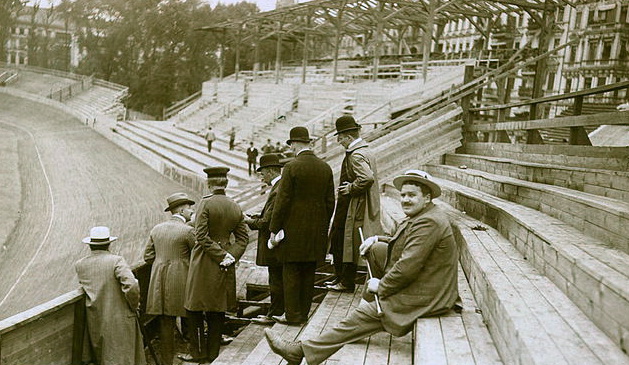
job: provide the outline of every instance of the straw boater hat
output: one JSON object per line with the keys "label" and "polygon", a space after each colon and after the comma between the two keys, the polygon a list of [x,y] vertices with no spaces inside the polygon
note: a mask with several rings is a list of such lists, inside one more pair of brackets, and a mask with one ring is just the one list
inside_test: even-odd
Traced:
{"label": "straw boater hat", "polygon": [[345,115],[340,117],[336,120],[336,133],[333,135],[337,135],[344,132],[361,129],[361,127],[355,120],[352,116]]}
{"label": "straw boater hat", "polygon": [[426,186],[430,188],[431,192],[431,197],[435,198],[441,195],[441,189],[436,183],[432,181],[432,176],[426,172],[419,170],[408,170],[402,175],[395,177],[393,181],[394,186],[400,191],[403,184],[408,181],[414,181]]}
{"label": "straw boater hat", "polygon": [[108,244],[116,240],[117,237],[110,236],[110,231],[108,227],[102,226],[98,226],[91,228],[89,237],[85,237],[81,242],[91,245],[103,245]]}
{"label": "straw boater hat", "polygon": [[206,174],[208,178],[215,177],[226,177],[228,172],[230,171],[230,167],[208,167],[203,170]]}
{"label": "straw boater hat", "polygon": [[299,126],[298,126],[291,129],[289,134],[289,138],[286,143],[289,145],[293,142],[297,142],[310,143],[311,139],[307,128]]}
{"label": "straw boater hat", "polygon": [[262,156],[261,155],[259,162],[260,166],[255,170],[260,173],[262,169],[268,167],[282,167],[282,166],[279,160],[279,156],[276,154],[266,154]]}
{"label": "straw boater hat", "polygon": [[165,212],[170,211],[175,208],[183,204],[195,205],[195,202],[189,198],[187,194],[180,192],[179,193],[175,193],[168,197],[167,200],[168,207],[164,210]]}

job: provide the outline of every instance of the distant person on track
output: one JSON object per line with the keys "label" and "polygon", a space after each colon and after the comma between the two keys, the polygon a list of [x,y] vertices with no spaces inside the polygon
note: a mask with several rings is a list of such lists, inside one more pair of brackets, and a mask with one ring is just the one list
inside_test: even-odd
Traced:
{"label": "distant person on track", "polygon": [[211,153],[212,149],[212,145],[213,143],[216,139],[215,133],[213,132],[211,127],[208,127],[208,128],[205,134],[205,138],[207,142],[208,150],[209,153]]}
{"label": "distant person on track", "polygon": [[124,258],[109,252],[110,243],[118,238],[110,236],[110,231],[108,227],[99,226],[90,229],[90,236],[83,239],[83,243],[88,244],[91,251],[90,255],[79,260],[74,264],[80,285],[86,293],[87,327],[95,360],[98,365],[118,365],[122,364],[145,365],[146,361],[142,336],[137,317],[140,300],[140,290],[138,282]]}
{"label": "distant person on track", "polygon": [[[283,266],[283,273],[285,308],[285,316],[274,317],[278,322],[293,325],[301,325],[307,321],[313,298],[316,266],[324,262],[328,239],[328,228],[334,209],[334,189],[333,174],[329,165],[315,155],[311,148],[311,141],[308,131],[305,127],[294,127],[290,132],[288,143],[295,154],[296,158],[286,164],[277,190],[277,194],[270,224],[271,240],[277,242],[277,256]],[[278,238],[283,235],[279,232],[284,232],[284,238],[278,242]]]}
{"label": "distant person on track", "polygon": [[411,331],[417,318],[442,315],[456,308],[458,300],[457,275],[459,254],[446,212],[431,201],[442,193],[440,188],[427,173],[417,170],[411,170],[394,179],[394,185],[400,191],[402,208],[407,218],[398,228],[393,237],[371,236],[360,247],[361,255],[367,255],[374,275],[367,283],[368,292],[379,295],[382,312],[380,317],[372,294],[368,301],[363,301],[335,326],[310,339],[294,342],[281,339],[277,333],[266,329],[266,337],[272,350],[290,363],[299,364],[305,356],[308,365],[320,364],[348,343],[355,342],[378,332],[385,331],[395,336],[402,336]]}
{"label": "distant person on track", "polygon": [[164,210],[172,214],[171,218],[167,221],[157,225],[151,230],[148,243],[144,254],[144,261],[152,265],[151,276],[148,291],[146,309],[147,314],[158,316],[160,328],[159,334],[162,364],[169,365],[173,364],[174,350],[174,336],[176,329],[176,317],[186,317],[186,312],[184,308],[185,292],[185,285],[189,269],[190,254],[195,242],[194,228],[186,224],[190,220],[193,213],[192,207],[195,203],[184,193],[175,193],[167,198],[168,207]]}
{"label": "distant person on track", "polygon": [[252,167],[253,169],[254,173],[257,168],[257,158],[259,153],[257,148],[254,147],[254,143],[250,141],[250,147],[246,150],[248,165],[248,173],[250,177],[252,174]]}
{"label": "distant person on track", "polygon": [[[242,212],[238,204],[224,194],[228,183],[227,173],[230,169],[226,167],[209,167],[203,170],[207,176],[207,185],[211,193],[202,199],[197,210],[195,230],[196,240],[191,256],[186,288],[186,297],[184,306],[187,311],[190,330],[190,356],[181,356],[180,359],[189,362],[199,362],[212,361],[218,357],[226,311],[234,310],[237,304],[236,294],[235,265],[244,252],[248,242],[248,229],[244,221]],[[230,243],[232,234],[235,238],[234,243]],[[206,337],[205,323],[209,329]]]}
{"label": "distant person on track", "polygon": [[275,148],[272,143],[271,140],[272,139],[267,139],[267,143],[261,148],[261,150],[264,156],[265,155],[270,154],[275,152]]}
{"label": "distant person on track", "polygon": [[260,214],[245,217],[245,223],[253,230],[258,230],[258,240],[256,258],[256,265],[261,266],[266,266],[268,271],[268,280],[270,289],[271,303],[268,311],[266,315],[259,316],[256,321],[263,324],[270,324],[275,323],[271,316],[281,316],[284,312],[284,299],[282,265],[277,259],[275,251],[267,245],[270,237],[269,225],[273,212],[277,190],[278,183],[281,178],[281,166],[278,155],[274,154],[266,154],[260,157],[260,165],[257,171],[262,174],[262,179],[267,185],[271,187],[267,200]]}
{"label": "distant person on track", "polygon": [[234,149],[236,136],[236,132],[235,127],[233,127],[230,129],[229,136],[229,149],[230,151]]}
{"label": "distant person on track", "polygon": [[330,250],[333,256],[334,266],[336,277],[333,281],[326,283],[329,290],[345,292],[353,292],[355,288],[355,280],[357,268],[360,259],[359,254],[359,247],[361,243],[358,228],[361,227],[366,236],[382,234],[382,230],[380,222],[380,196],[375,157],[371,152],[367,144],[360,136],[361,127],[352,116],[342,116],[336,120],[337,140],[346,150],[345,156],[342,162],[336,207],[330,234]]}

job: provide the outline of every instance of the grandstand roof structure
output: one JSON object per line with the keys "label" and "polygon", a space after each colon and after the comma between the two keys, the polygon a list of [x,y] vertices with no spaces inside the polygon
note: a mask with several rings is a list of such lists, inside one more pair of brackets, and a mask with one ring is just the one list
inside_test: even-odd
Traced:
{"label": "grandstand roof structure", "polygon": [[[487,36],[487,29],[500,14],[523,11],[529,14],[534,22],[538,23],[541,29],[545,30],[548,24],[546,14],[553,11],[558,6],[574,5],[574,1],[563,0],[383,0],[314,0],[283,7],[274,10],[255,14],[243,19],[236,19],[199,28],[199,30],[221,33],[223,42],[239,44],[247,40],[261,40],[275,37],[280,48],[282,40],[293,40],[307,45],[311,36],[319,36],[335,38],[337,47],[343,35],[373,34],[373,42],[378,42],[384,29],[403,29],[407,27],[416,27],[424,30],[424,61],[428,60],[431,40],[435,38],[435,31],[425,32],[454,18],[467,18],[480,33]],[[378,47],[375,46],[374,64],[376,67],[379,58]]]}

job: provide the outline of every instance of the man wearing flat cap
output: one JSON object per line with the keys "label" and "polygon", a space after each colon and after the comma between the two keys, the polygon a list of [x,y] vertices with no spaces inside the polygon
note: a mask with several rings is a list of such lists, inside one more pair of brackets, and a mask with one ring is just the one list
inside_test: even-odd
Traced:
{"label": "man wearing flat cap", "polygon": [[185,317],[186,313],[184,308],[185,288],[189,268],[190,254],[195,242],[194,228],[186,224],[190,219],[193,212],[191,206],[195,204],[185,193],[176,193],[168,196],[165,211],[171,213],[171,217],[168,221],[160,223],[151,230],[148,242],[144,255],[145,262],[152,264],[151,275],[147,298],[146,313],[158,316],[160,328],[160,345],[162,364],[169,365],[173,363],[174,347],[174,335],[176,327],[176,317]]}
{"label": "man wearing flat cap", "polygon": [[375,158],[369,149],[367,144],[360,136],[361,127],[352,116],[342,116],[336,120],[337,141],[347,150],[341,168],[337,202],[330,234],[330,250],[333,256],[336,278],[326,286],[329,290],[353,292],[355,288],[355,279],[357,266],[359,262],[359,247],[361,243],[358,229],[362,228],[364,235],[371,236],[381,234],[379,185]]}
{"label": "man wearing flat cap", "polygon": [[[334,187],[332,170],[327,163],[315,156],[311,148],[311,140],[307,129],[303,127],[294,127],[290,132],[290,138],[287,142],[296,157],[285,165],[279,185],[270,224],[271,239],[277,243],[277,256],[283,267],[285,310],[285,316],[273,318],[278,321],[294,325],[303,324],[307,319],[313,299],[315,270],[318,263],[324,262],[327,245],[327,239],[329,224],[334,208]],[[284,238],[278,244],[276,235],[281,237],[283,231]]]}
{"label": "man wearing flat cap", "polygon": [[369,292],[379,296],[383,314],[379,317],[375,301],[363,302],[334,327],[313,338],[296,342],[282,340],[278,334],[267,330],[266,337],[272,350],[282,356],[290,363],[298,364],[305,357],[309,365],[319,365],[346,344],[359,340],[381,331],[385,331],[395,336],[402,336],[410,332],[417,318],[445,314],[456,307],[458,298],[457,282],[458,252],[447,215],[444,210],[431,201],[441,194],[441,189],[426,172],[418,170],[411,170],[394,179],[394,185],[400,191],[402,208],[406,217],[392,237],[370,236],[360,247],[361,254],[366,255],[371,265],[374,276],[367,284]]}
{"label": "man wearing flat cap", "polygon": [[266,324],[273,324],[272,316],[281,316],[284,312],[284,299],[282,265],[278,260],[276,256],[276,251],[268,246],[268,241],[270,237],[269,225],[274,208],[278,184],[281,178],[281,165],[277,154],[272,153],[261,156],[260,161],[260,165],[256,171],[262,175],[262,180],[271,187],[267,200],[260,214],[249,217],[245,217],[245,221],[251,230],[258,230],[258,241],[256,255],[256,265],[261,266],[266,266],[268,271],[268,278],[271,300],[270,306],[266,315],[260,316],[255,320],[259,323]]}
{"label": "man wearing flat cap", "polygon": [[90,229],[90,236],[83,239],[83,243],[88,244],[91,251],[90,255],[79,260],[75,264],[75,268],[79,282],[86,295],[87,325],[90,341],[96,363],[100,365],[118,365],[122,364],[141,365],[146,364],[142,335],[136,315],[140,301],[140,290],[138,282],[124,258],[109,252],[109,245],[118,238],[111,236],[109,227],[97,226]]}
{"label": "man wearing flat cap", "polygon": [[[212,361],[218,357],[226,311],[234,309],[237,305],[236,296],[235,264],[243,254],[248,242],[248,230],[243,218],[243,214],[238,204],[224,194],[228,183],[227,175],[229,167],[209,167],[204,169],[210,194],[203,197],[196,212],[195,225],[196,241],[191,253],[190,266],[187,280],[184,306],[187,311],[190,328],[190,357],[183,356],[181,359],[188,362],[199,362]],[[208,327],[207,337],[204,330],[204,322]],[[234,244],[230,239],[234,236]]]}

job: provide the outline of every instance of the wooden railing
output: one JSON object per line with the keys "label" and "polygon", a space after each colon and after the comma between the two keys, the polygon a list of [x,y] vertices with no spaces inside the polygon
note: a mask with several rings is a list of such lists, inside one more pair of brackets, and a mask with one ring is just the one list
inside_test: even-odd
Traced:
{"label": "wooden railing", "polygon": [[[544,128],[570,128],[570,136],[568,143],[574,145],[592,145],[584,128],[586,126],[601,123],[593,123],[589,117],[579,117],[582,112],[584,98],[588,96],[626,89],[629,94],[629,80],[616,83],[579,91],[543,97],[525,101],[506,104],[469,108],[466,123],[466,141],[477,141],[476,132],[488,133],[488,140],[499,142],[512,142],[506,131],[526,130],[526,144],[540,144],[544,142],[538,130]],[[529,115],[536,116],[540,104],[555,102],[574,98],[574,108],[573,115],[578,117],[571,117],[535,120],[527,122],[504,122],[511,108],[529,106]],[[629,124],[629,115],[624,112],[608,113],[605,124]],[[474,119],[479,119],[479,113],[489,111],[498,112],[490,116],[494,119],[494,123],[474,124]],[[599,119],[601,114],[597,114]]]}
{"label": "wooden railing", "polygon": [[163,109],[162,120],[166,120],[173,116],[182,110],[190,105],[195,101],[201,97],[202,93],[203,92],[199,91],[177,102],[170,106]]}

